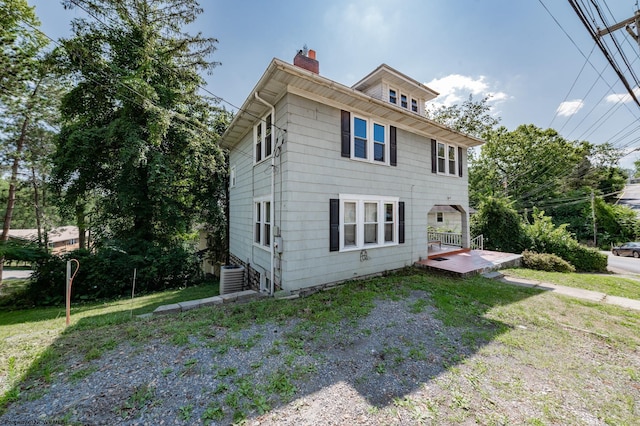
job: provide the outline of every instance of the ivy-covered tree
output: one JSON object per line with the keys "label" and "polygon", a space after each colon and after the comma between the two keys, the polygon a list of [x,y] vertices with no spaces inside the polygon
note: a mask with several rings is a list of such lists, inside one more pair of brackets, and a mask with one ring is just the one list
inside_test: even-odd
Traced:
{"label": "ivy-covered tree", "polygon": [[89,18],[73,20],[74,37],[61,41],[66,51],[61,65],[72,74],[77,84],[63,99],[62,112],[63,124],[57,142],[54,157],[53,182],[58,191],[65,196],[64,203],[76,212],[79,227],[89,226],[97,246],[114,245],[134,256],[145,256],[149,250],[168,250],[181,248],[196,222],[221,221],[224,216],[220,193],[225,172],[224,156],[217,144],[220,131],[218,118],[227,113],[211,105],[213,101],[200,94],[205,83],[200,73],[209,71],[218,64],[209,59],[218,41],[200,34],[190,35],[184,29],[203,11],[195,0],[76,0],[63,2],[67,8],[81,7]]}

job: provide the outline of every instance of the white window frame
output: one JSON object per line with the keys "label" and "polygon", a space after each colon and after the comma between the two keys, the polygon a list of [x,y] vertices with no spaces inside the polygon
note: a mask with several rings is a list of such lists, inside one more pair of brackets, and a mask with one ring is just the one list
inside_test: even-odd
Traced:
{"label": "white window frame", "polygon": [[[253,134],[254,143],[253,144],[254,150],[253,152],[254,164],[260,163],[268,159],[273,155],[274,141],[273,135],[274,121],[274,117],[271,116],[271,112],[270,112],[254,125]],[[270,140],[270,150],[267,150],[267,145],[266,141],[269,136]],[[260,144],[260,159],[257,158],[258,148],[258,144]],[[267,125],[268,121],[272,124]]]}
{"label": "white window frame", "polygon": [[[254,199],[253,208],[253,245],[268,250],[270,250],[272,246],[273,236],[273,210],[274,206],[270,197],[263,197]],[[267,229],[270,237],[266,238]]]}
{"label": "white window frame", "polygon": [[[410,96],[405,93],[401,93],[399,97],[399,101],[398,105],[402,108],[408,110],[410,110]],[[406,104],[407,105],[403,105],[403,99]]]}
{"label": "white window frame", "polygon": [[[409,110],[414,113],[419,114],[420,114],[420,107],[419,100],[413,97],[410,98]],[[414,109],[414,103],[415,105],[415,112]]]}
{"label": "white window frame", "polygon": [[[366,195],[344,194],[340,194],[340,222],[339,226],[340,240],[340,251],[343,252],[366,249],[381,247],[386,247],[398,245],[399,231],[399,218],[398,213],[399,197],[391,197]],[[345,246],[344,219],[345,207],[345,203],[355,203],[356,207],[356,232],[355,245],[351,245]],[[376,243],[365,243],[365,224],[367,224],[365,216],[365,204],[374,202],[377,206],[377,234]],[[390,224],[391,222],[393,226],[393,237],[391,241],[385,241],[385,225]],[[392,220],[388,221],[385,214],[385,206],[392,203],[393,207]]]}
{"label": "white window frame", "polygon": [[229,182],[229,186],[230,188],[234,188],[236,185],[236,166],[234,165],[235,166],[231,166],[230,171]]}
{"label": "white window frame", "polygon": [[[399,98],[400,92],[396,89],[392,87],[388,87],[388,101],[392,104],[397,106],[399,103]],[[395,95],[395,100],[393,100],[391,93],[393,91]]]}
{"label": "white window frame", "polygon": [[[437,173],[441,175],[451,176],[454,177],[458,177],[458,171],[459,163],[461,160],[458,155],[458,147],[454,145],[445,143],[446,142],[437,141],[436,149],[436,153]],[[449,157],[450,153],[453,153],[454,159],[452,162]],[[440,155],[440,150],[441,146],[443,149],[443,155]],[[443,161],[443,165],[441,165],[441,161]]]}
{"label": "white window frame", "polygon": [[[356,114],[352,114],[351,121],[352,130],[351,135],[351,159],[376,164],[385,165],[389,165],[390,151],[390,126],[379,121]],[[356,138],[355,123],[357,119],[364,121],[366,124],[366,158],[357,157],[355,150],[355,142]],[[375,125],[383,127],[384,141],[382,141],[384,145],[383,152],[383,161],[375,160],[375,145],[380,143],[375,140]]]}

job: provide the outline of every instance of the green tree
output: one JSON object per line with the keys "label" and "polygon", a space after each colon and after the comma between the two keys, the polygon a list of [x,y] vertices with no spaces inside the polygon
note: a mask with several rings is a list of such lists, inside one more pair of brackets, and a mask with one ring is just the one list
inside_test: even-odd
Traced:
{"label": "green tree", "polygon": [[489,97],[485,97],[478,101],[474,101],[471,94],[469,98],[460,105],[444,106],[427,109],[426,114],[428,118],[443,124],[457,131],[473,136],[481,138],[488,132],[496,127],[499,123],[500,119],[491,114],[491,107],[488,105]]}
{"label": "green tree", "polygon": [[487,249],[515,253],[519,253],[528,246],[524,235],[523,223],[522,219],[514,208],[512,202],[504,198],[488,197],[479,204],[477,213],[472,216],[470,225],[472,235],[484,235],[484,245]]}
{"label": "green tree", "polygon": [[219,129],[215,127],[223,111],[211,106],[211,100],[199,94],[204,81],[199,72],[210,70],[218,64],[209,60],[217,41],[198,34],[189,36],[183,28],[193,22],[202,10],[195,0],[135,1],[113,0],[76,0],[64,2],[67,7],[80,6],[90,15],[90,19],[76,19],[73,24],[74,36],[62,42],[66,52],[62,64],[73,76],[77,84],[63,99],[62,112],[63,122],[54,153],[53,183],[58,192],[64,195],[64,203],[76,212],[80,228],[88,221],[99,245],[113,244],[133,255],[144,256],[152,247],[173,248],[182,246],[196,222],[221,221],[224,216],[220,195],[225,173],[224,155],[218,145]]}
{"label": "green tree", "polygon": [[556,198],[560,195],[566,178],[582,161],[582,151],[579,145],[564,139],[553,129],[544,130],[532,125],[521,125],[515,131],[510,131],[503,127],[488,132],[485,136],[486,142],[481,148],[480,154],[469,172],[470,194],[473,203],[477,202],[484,196],[489,195],[512,198],[517,209],[534,205],[545,200]]}
{"label": "green tree", "polygon": [[[0,76],[0,110],[2,114],[0,121],[0,137],[1,161],[9,170],[9,177],[2,233],[0,237],[0,244],[8,240],[16,203],[16,195],[21,182],[28,182],[30,178],[25,178],[25,173],[29,173],[33,179],[36,174],[36,169],[40,170],[47,152],[47,145],[51,138],[51,126],[55,119],[56,103],[59,85],[51,73],[51,63],[44,50],[49,40],[37,30],[39,23],[33,8],[28,6],[26,0],[9,0],[0,2],[0,45],[3,53],[0,57],[0,65],[2,69]],[[0,262],[0,274],[2,270],[2,262]]]}

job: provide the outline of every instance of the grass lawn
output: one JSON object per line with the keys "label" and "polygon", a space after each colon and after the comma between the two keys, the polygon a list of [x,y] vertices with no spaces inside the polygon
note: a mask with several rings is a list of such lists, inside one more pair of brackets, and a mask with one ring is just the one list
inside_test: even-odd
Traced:
{"label": "grass lawn", "polygon": [[521,268],[513,268],[500,271],[506,275],[540,281],[559,285],[596,291],[610,295],[640,300],[640,280],[622,277],[611,274],[565,273],[539,271]]}
{"label": "grass lawn", "polygon": [[[0,370],[0,386],[4,394],[0,414],[9,404],[41,398],[57,380],[84,380],[97,370],[91,363],[127,342],[143,350],[147,341],[162,342],[192,351],[201,346],[214,349],[220,356],[258,346],[262,336],[247,337],[244,333],[250,326],[269,322],[293,324],[294,332],[284,336],[261,356],[282,357],[293,370],[291,376],[279,375],[261,400],[249,391],[255,375],[260,375],[264,363],[255,363],[247,375],[228,370],[229,388],[225,399],[214,390],[202,390],[215,404],[199,415],[198,407],[185,405],[181,416],[206,423],[211,419],[226,416],[231,402],[242,409],[237,418],[262,415],[274,409],[272,392],[286,394],[285,402],[312,397],[295,393],[305,380],[314,381],[314,368],[298,371],[311,354],[317,365],[323,362],[324,350],[339,347],[347,357],[354,334],[376,337],[376,330],[358,328],[358,323],[371,313],[377,300],[412,301],[407,308],[413,320],[439,326],[422,328],[420,333],[432,336],[442,357],[434,360],[432,353],[415,343],[418,336],[407,335],[386,345],[388,356],[369,373],[372,378],[395,374],[411,362],[438,362],[439,375],[420,377],[414,391],[381,406],[371,405],[365,415],[369,424],[640,424],[640,411],[640,312],[574,299],[534,289],[512,286],[480,277],[459,280],[409,271],[402,274],[351,283],[296,300],[263,299],[246,304],[219,305],[168,316],[139,320],[134,315],[152,311],[157,305],[211,296],[211,288],[193,288],[108,303],[74,307],[71,327],[64,328],[64,307],[0,313],[0,358],[5,361]],[[579,283],[584,274],[562,274],[562,284]],[[200,371],[186,361],[184,374],[212,374],[202,366]],[[405,324],[395,324],[390,317],[388,327],[398,327],[402,335]],[[71,371],[64,361],[71,358],[78,360]],[[598,281],[595,275],[586,282]]]}

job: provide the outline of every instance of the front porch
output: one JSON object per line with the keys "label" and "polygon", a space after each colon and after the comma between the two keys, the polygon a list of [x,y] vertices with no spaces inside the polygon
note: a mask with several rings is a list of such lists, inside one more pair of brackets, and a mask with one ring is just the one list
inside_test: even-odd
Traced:
{"label": "front porch", "polygon": [[454,233],[428,232],[428,257],[415,263],[415,266],[419,268],[461,277],[465,277],[520,265],[522,255],[484,250],[482,235],[476,237],[471,240],[471,248],[462,248],[462,235]]}
{"label": "front porch", "polygon": [[427,259],[421,260],[415,263],[416,267],[434,272],[438,272],[460,277],[465,277],[489,272],[504,268],[519,266],[522,256],[517,254],[499,252],[484,250],[480,250],[462,249],[458,247],[456,250],[443,250],[436,254],[430,255]]}

